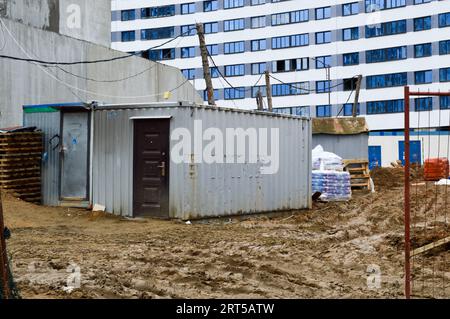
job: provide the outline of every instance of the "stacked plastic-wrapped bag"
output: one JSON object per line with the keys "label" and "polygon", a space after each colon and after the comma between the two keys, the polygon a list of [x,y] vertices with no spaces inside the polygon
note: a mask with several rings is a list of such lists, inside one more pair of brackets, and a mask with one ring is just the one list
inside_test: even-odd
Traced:
{"label": "stacked plastic-wrapped bag", "polygon": [[351,182],[349,173],[343,171],[343,165],[342,158],[333,153],[325,152],[319,144],[312,152],[313,169],[312,176],[312,189],[313,193],[321,192],[320,199],[327,201],[343,201],[350,200],[352,195],[351,190]]}

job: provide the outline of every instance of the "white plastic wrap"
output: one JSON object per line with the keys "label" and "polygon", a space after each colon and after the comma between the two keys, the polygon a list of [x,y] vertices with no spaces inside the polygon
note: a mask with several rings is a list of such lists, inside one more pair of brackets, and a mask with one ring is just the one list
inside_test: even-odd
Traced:
{"label": "white plastic wrap", "polygon": [[330,152],[326,152],[320,144],[312,150],[312,164],[313,170],[326,170],[343,171],[343,163],[342,158],[335,154]]}

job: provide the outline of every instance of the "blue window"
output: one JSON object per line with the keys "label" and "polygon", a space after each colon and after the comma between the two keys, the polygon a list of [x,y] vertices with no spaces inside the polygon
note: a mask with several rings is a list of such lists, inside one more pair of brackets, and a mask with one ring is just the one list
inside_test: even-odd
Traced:
{"label": "blue window", "polygon": [[219,48],[217,44],[212,44],[214,45],[207,45],[207,49],[209,53],[211,56],[218,55],[219,53]]}
{"label": "blue window", "polygon": [[181,48],[181,58],[190,58],[195,57],[195,47],[183,47],[185,48]]}
{"label": "blue window", "polygon": [[271,22],[272,26],[290,24],[304,22],[309,21],[309,10],[305,9],[307,10],[301,10],[289,12],[280,13],[276,14],[272,14],[271,18]]}
{"label": "blue window", "polygon": [[225,66],[225,76],[229,77],[236,76],[241,76],[245,75],[245,66],[244,64],[241,64],[237,65],[229,65]]}
{"label": "blue window", "polygon": [[142,8],[141,11],[141,18],[145,19],[146,18],[157,18],[171,16],[175,15],[175,5],[167,5],[169,6],[165,6],[146,8]]}
{"label": "blue window", "polygon": [[126,21],[135,20],[136,18],[135,10],[133,9],[131,10],[123,10],[121,13],[121,21]]}
{"label": "blue window", "polygon": [[355,53],[351,53],[343,54],[343,64],[344,66],[357,65],[359,64],[359,52],[353,52]]}
{"label": "blue window", "polygon": [[318,32],[315,34],[316,38],[316,44],[320,44],[329,43],[331,42],[331,31],[326,31],[324,32]]}
{"label": "blue window", "polygon": [[316,108],[316,117],[331,117],[331,105],[317,105]]}
{"label": "blue window", "polygon": [[440,14],[438,19],[439,21],[439,28],[446,27],[450,26],[450,12],[446,13]]}
{"label": "blue window", "polygon": [[316,81],[316,93],[324,93],[331,92],[331,81],[327,80],[325,81]]}
{"label": "blue window", "polygon": [[432,1],[430,0],[414,0],[414,4],[419,4],[428,3]]}
{"label": "blue window", "polygon": [[359,39],[359,29],[358,27],[355,27],[351,28],[343,29],[343,39],[344,41],[355,40]]}
{"label": "blue window", "polygon": [[415,58],[428,57],[432,55],[432,47],[431,43],[428,43],[424,44],[414,45],[414,54]]}
{"label": "blue window", "polygon": [[225,100],[242,99],[246,98],[245,97],[245,89],[244,87],[241,87],[237,88],[225,88],[224,91],[224,96]]}
{"label": "blue window", "polygon": [[220,75],[220,73],[217,67],[211,67],[210,69],[210,73],[212,78],[218,78]]}
{"label": "blue window", "polygon": [[266,62],[261,62],[263,63],[255,63],[251,64],[251,71],[252,75],[255,75],[262,74],[267,70],[267,66]]}
{"label": "blue window", "polygon": [[159,39],[170,38],[174,37],[174,27],[162,27],[164,28],[149,29],[141,30],[141,39],[146,40],[152,40]]}
{"label": "blue window", "polygon": [[290,107],[278,107],[273,109],[273,113],[280,114],[284,114],[291,115],[292,113],[292,108]]}
{"label": "blue window", "polygon": [[297,23],[309,21],[309,10],[305,9],[306,10],[301,10],[290,12],[290,23]]}
{"label": "blue window", "polygon": [[441,96],[440,99],[440,108],[443,109],[449,109],[450,107],[450,96]]}
{"label": "blue window", "polygon": [[439,41],[439,54],[442,55],[450,54],[450,40]]}
{"label": "blue window", "polygon": [[205,34],[218,33],[218,22],[212,22],[208,23],[204,23],[204,32]]}
{"label": "blue window", "polygon": [[224,44],[224,54],[230,54],[241,53],[245,51],[245,42],[243,41],[239,41],[237,42],[229,42]]}
{"label": "blue window", "polygon": [[[352,116],[353,114],[353,103],[348,103],[343,105],[343,112],[344,116]],[[357,108],[357,114],[355,115],[360,115],[360,106],[358,103]]]}
{"label": "blue window", "polygon": [[285,36],[272,38],[272,49],[279,49],[293,47],[305,46],[309,45],[309,34],[301,34],[299,35]]}
{"label": "blue window", "polygon": [[355,15],[359,13],[359,3],[357,2],[352,2],[354,3],[350,3],[344,4],[342,6],[342,12],[343,16],[346,16]]}
{"label": "blue window", "polygon": [[406,59],[407,57],[407,48],[406,46],[403,46],[399,47],[390,48],[382,49],[378,49],[374,50],[366,51],[366,63],[375,63],[382,62],[399,60]]}
{"label": "blue window", "polygon": [[415,101],[415,111],[427,111],[432,110],[433,104],[433,98],[431,97],[426,97],[424,98],[416,98]]}
{"label": "blue window", "polygon": [[189,3],[185,4],[181,4],[181,13],[182,15],[186,14],[190,14],[195,13],[196,9],[196,4],[194,3]]}
{"label": "blue window", "polygon": [[398,20],[400,21],[395,21],[378,24],[374,26],[366,26],[366,38],[370,38],[375,37],[391,35],[405,33],[407,32],[407,25],[406,20]]}
{"label": "blue window", "polygon": [[382,10],[389,9],[406,6],[406,0],[365,0],[366,13],[367,12],[372,12]]}
{"label": "blue window", "polygon": [[135,31],[125,31],[121,33],[121,41],[124,42],[128,42],[135,41]]}
{"label": "blue window", "polygon": [[283,96],[296,95],[309,94],[309,82],[298,82],[296,83],[276,84],[272,85],[272,95],[275,96]]}
{"label": "blue window", "polygon": [[257,17],[252,17],[251,20],[251,28],[254,29],[258,28],[262,28],[266,26],[266,16],[259,16]]}
{"label": "blue window", "polygon": [[252,98],[256,98],[258,92],[259,90],[264,98],[266,95],[266,86],[255,86],[257,87],[252,87]]}
{"label": "blue window", "polygon": [[415,18],[414,21],[414,31],[420,31],[427,30],[431,29],[431,16],[426,16],[428,17]]}
{"label": "blue window", "polygon": [[403,73],[398,73],[379,75],[369,76],[366,78],[367,84],[367,89],[373,89],[389,87],[403,86],[407,85],[407,73],[405,72]]}
{"label": "blue window", "polygon": [[291,113],[292,115],[301,116],[310,117],[310,107],[308,106],[299,106],[297,107],[292,107],[291,109]]}
{"label": "blue window", "polygon": [[196,26],[194,25],[183,25],[185,26],[181,26],[181,35],[184,36],[192,36],[197,34]]}
{"label": "blue window", "polygon": [[185,78],[189,80],[193,80],[195,77],[195,69],[186,69],[182,70],[182,73]]}
{"label": "blue window", "polygon": [[218,0],[210,0],[208,1],[204,1],[203,4],[203,11],[206,12],[214,11],[218,10]]}
{"label": "blue window", "polygon": [[[216,100],[216,101],[220,99],[219,95],[219,91],[218,89],[214,89],[213,92],[214,100]],[[204,96],[204,101],[208,101],[208,97],[207,90],[204,90],[203,94]]]}
{"label": "blue window", "polygon": [[267,43],[266,39],[261,39],[259,40],[252,40],[251,43],[251,50],[254,51],[262,51],[267,49]]}
{"label": "blue window", "polygon": [[414,73],[415,79],[415,84],[425,84],[432,83],[433,79],[433,74],[432,70],[427,70],[423,71],[417,71]]}
{"label": "blue window", "polygon": [[276,73],[279,72],[288,72],[297,71],[308,70],[309,68],[309,58],[299,58],[297,59],[293,59],[283,60],[273,61],[272,64],[272,72]]}
{"label": "blue window", "polygon": [[316,69],[321,69],[329,67],[331,67],[331,61],[332,57],[330,56],[321,56],[323,57],[318,57],[315,59],[316,65]]}
{"label": "blue window", "polygon": [[449,82],[450,80],[450,67],[448,68],[441,68],[439,71],[440,82]]}
{"label": "blue window", "polygon": [[150,59],[155,61],[164,60],[168,60],[175,59],[175,49],[173,48],[171,49],[166,49],[150,50]]}
{"label": "blue window", "polygon": [[245,27],[245,20],[242,18],[238,19],[228,20],[224,21],[224,31],[226,32],[239,30],[243,30]]}
{"label": "blue window", "polygon": [[367,114],[376,114],[391,113],[395,113],[404,112],[404,101],[405,100],[402,99],[398,100],[376,101],[371,102],[367,102]]}
{"label": "blue window", "polygon": [[319,8],[315,9],[315,12],[316,20],[319,20],[331,18],[331,7],[321,7],[323,8]]}
{"label": "blue window", "polygon": [[242,7],[244,6],[244,0],[224,0],[224,9],[229,9],[233,8]]}
{"label": "blue window", "polygon": [[251,6],[260,5],[261,5],[266,3],[266,0],[251,0]]}

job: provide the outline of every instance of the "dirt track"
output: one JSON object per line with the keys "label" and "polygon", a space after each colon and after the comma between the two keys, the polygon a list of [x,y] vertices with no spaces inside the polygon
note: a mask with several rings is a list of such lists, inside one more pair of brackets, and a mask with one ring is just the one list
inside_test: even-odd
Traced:
{"label": "dirt track", "polygon": [[[23,297],[34,298],[248,298],[403,298],[403,266],[402,243],[403,229],[402,188],[383,189],[375,194],[359,193],[348,203],[317,203],[313,210],[275,217],[253,217],[244,221],[226,220],[190,225],[178,222],[148,220],[144,221],[128,221],[75,209],[38,207],[7,196],[4,204],[7,225],[12,229],[13,237],[8,242],[13,261],[14,274]],[[450,252],[441,250],[424,259],[425,278],[433,269],[440,277],[435,280],[434,286],[439,287],[444,277],[448,286],[434,292],[450,297],[450,269],[438,261],[450,256]],[[81,269],[81,288],[68,293],[63,290],[68,274],[65,269],[71,263],[76,263]],[[381,272],[381,288],[370,290],[366,280],[378,266]],[[432,280],[424,282],[423,297],[431,294]]]}

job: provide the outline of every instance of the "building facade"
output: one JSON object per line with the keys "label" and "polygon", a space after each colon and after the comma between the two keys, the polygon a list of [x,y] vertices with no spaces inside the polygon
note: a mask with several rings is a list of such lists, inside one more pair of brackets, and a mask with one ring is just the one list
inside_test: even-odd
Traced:
{"label": "building facade", "polygon": [[[260,90],[265,95],[264,71],[270,70],[274,105],[278,112],[321,117],[351,116],[356,76],[363,75],[358,114],[367,118],[369,129],[373,132],[396,132],[403,128],[403,85],[410,85],[412,90],[450,91],[450,0],[368,0],[362,1],[340,0],[210,0],[206,1],[146,0],[112,0],[112,47],[125,52],[142,51],[161,44],[173,37],[181,36],[169,45],[144,53],[148,57],[182,69],[185,76],[195,82],[195,88],[203,94],[205,88],[195,23],[203,23],[209,51],[215,65],[211,64],[216,99],[221,106],[256,109],[256,93]],[[416,126],[436,128],[448,127],[449,123],[443,124],[439,119],[448,119],[449,98],[425,98],[412,101],[412,121]],[[431,116],[429,121],[418,114],[425,111]],[[394,159],[386,158],[387,163]]]}

